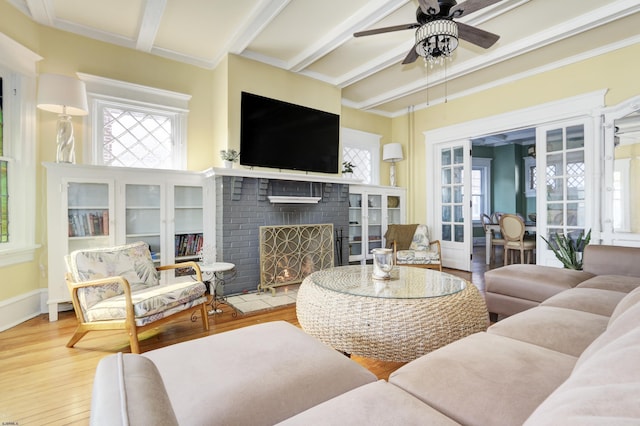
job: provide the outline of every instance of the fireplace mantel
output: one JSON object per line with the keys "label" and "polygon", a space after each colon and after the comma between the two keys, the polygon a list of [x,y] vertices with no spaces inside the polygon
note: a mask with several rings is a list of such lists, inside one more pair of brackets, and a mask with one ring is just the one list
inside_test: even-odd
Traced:
{"label": "fireplace mantel", "polygon": [[276,172],[251,170],[246,168],[210,168],[204,171],[206,177],[215,176],[228,176],[243,177],[261,179],[280,180],[324,183],[347,184],[361,184],[362,180],[348,179],[340,176],[287,172],[284,171]]}

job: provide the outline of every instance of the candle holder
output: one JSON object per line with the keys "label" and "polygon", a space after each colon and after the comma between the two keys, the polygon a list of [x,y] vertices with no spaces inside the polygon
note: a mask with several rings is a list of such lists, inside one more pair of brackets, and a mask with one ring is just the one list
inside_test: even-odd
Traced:
{"label": "candle holder", "polygon": [[390,272],[393,268],[393,249],[377,248],[372,250],[373,258],[373,271],[372,275],[373,279],[383,280],[387,280],[391,278]]}

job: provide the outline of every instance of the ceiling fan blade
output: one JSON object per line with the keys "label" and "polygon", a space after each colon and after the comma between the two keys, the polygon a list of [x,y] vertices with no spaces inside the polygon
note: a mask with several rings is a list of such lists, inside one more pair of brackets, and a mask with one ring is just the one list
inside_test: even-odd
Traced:
{"label": "ceiling fan blade", "polygon": [[419,27],[420,25],[416,23],[409,24],[399,25],[381,28],[363,31],[357,32],[353,34],[355,38],[356,37],[366,36],[378,34],[403,30],[411,29]]}
{"label": "ceiling fan blade", "polygon": [[497,42],[500,36],[492,33],[460,22],[456,22],[458,28],[458,32],[459,38],[469,42],[486,49],[490,47]]}
{"label": "ceiling fan blade", "polygon": [[434,15],[438,13],[440,9],[439,4],[437,0],[419,0],[418,2],[423,13],[428,14],[434,14]]}
{"label": "ceiling fan blade", "polygon": [[416,61],[418,57],[418,54],[415,48],[416,47],[412,47],[405,58],[402,63],[403,65],[412,63]]}
{"label": "ceiling fan blade", "polygon": [[469,14],[484,8],[501,1],[502,0],[467,0],[451,8],[449,16],[456,18],[469,15]]}

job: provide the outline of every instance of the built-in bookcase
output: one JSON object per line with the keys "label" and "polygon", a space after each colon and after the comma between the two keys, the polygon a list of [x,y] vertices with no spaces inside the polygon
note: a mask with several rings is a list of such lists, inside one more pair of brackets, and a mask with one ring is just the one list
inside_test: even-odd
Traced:
{"label": "built-in bookcase", "polygon": [[[213,217],[213,200],[207,196],[209,180],[203,173],[74,165],[68,164],[46,163],[47,175],[48,283],[48,299],[50,320],[57,320],[58,304],[70,302],[70,297],[64,278],[66,270],[64,256],[74,250],[131,243],[137,241],[144,241],[149,245],[153,259],[158,265],[198,259],[198,252],[206,241],[213,241],[213,223],[207,224],[203,218]],[[163,279],[173,278],[167,274]]]}

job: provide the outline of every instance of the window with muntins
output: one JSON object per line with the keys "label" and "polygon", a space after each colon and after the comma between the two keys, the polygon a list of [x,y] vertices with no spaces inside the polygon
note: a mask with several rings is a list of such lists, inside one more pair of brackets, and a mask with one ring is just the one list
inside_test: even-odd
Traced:
{"label": "window with muntins", "polygon": [[342,162],[351,162],[354,166],[352,179],[360,180],[363,184],[380,184],[380,164],[380,136],[375,134],[346,128],[341,128],[342,152]]}
{"label": "window with muntins", "polygon": [[178,152],[180,148],[176,146],[176,136],[174,130],[174,114],[162,113],[121,104],[114,104],[98,101],[98,118],[101,131],[102,153],[102,165],[113,166],[169,169],[183,167],[173,159],[181,157]]}
{"label": "window with muntins", "polygon": [[190,95],[114,80],[82,73],[77,73],[81,80],[85,80],[90,111],[89,118],[90,144],[85,161],[97,165],[128,167],[170,169],[186,170],[186,125]]}

